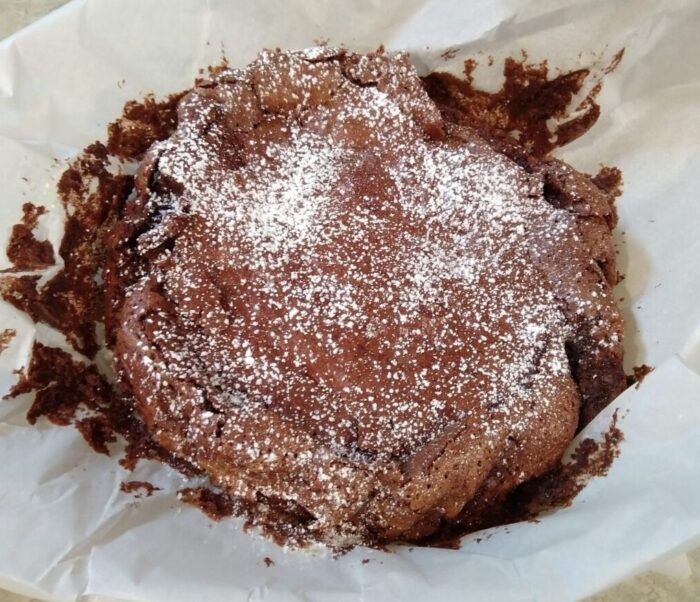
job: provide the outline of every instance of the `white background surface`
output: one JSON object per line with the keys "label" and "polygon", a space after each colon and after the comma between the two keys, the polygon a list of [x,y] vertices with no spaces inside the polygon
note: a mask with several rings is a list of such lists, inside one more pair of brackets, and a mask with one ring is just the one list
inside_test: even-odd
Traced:
{"label": "white background surface", "polygon": [[[625,294],[630,311],[630,333],[635,363],[641,358],[658,365],[673,352],[683,352],[687,364],[696,366],[700,358],[694,339],[688,336],[697,322],[692,312],[697,310],[696,300],[668,268],[680,267],[667,259],[679,254],[692,257],[697,248],[697,219],[677,220],[680,211],[690,215],[698,204],[696,198],[688,195],[687,175],[698,172],[698,167],[690,162],[698,157],[697,139],[697,104],[698,100],[697,77],[690,70],[697,67],[694,60],[687,60],[685,68],[674,65],[695,30],[692,19],[681,20],[673,10],[665,11],[655,19],[644,19],[644,7],[651,11],[650,4],[640,2],[635,17],[637,34],[622,44],[637,50],[636,56],[628,50],[626,61],[635,60],[633,68],[620,67],[616,85],[607,85],[603,97],[603,118],[596,128],[596,135],[574,145],[565,155],[573,164],[581,168],[595,170],[599,161],[621,165],[626,176],[625,195],[620,204],[623,229],[629,231],[621,267],[627,274]],[[165,87],[160,92],[171,91],[187,84],[193,75],[185,67],[166,81],[147,68],[138,81],[128,83],[126,91],[107,90],[92,102],[100,107],[100,119],[91,119],[83,107],[71,105],[71,97],[35,95],[32,85],[41,86],[40,78],[32,79],[33,71],[27,74],[21,69],[32,67],[36,58],[30,48],[13,56],[9,81],[0,74],[0,101],[10,82],[10,94],[24,95],[16,105],[21,108],[20,113],[2,113],[4,127],[14,134],[21,133],[15,147],[15,157],[22,156],[20,164],[0,175],[11,193],[18,170],[27,175],[38,189],[13,191],[20,196],[31,193],[34,199],[50,206],[53,193],[49,175],[41,174],[43,156],[49,151],[60,156],[69,156],[74,148],[79,148],[101,133],[105,123],[101,119],[116,115],[123,100],[156,87],[156,81]],[[124,477],[113,469],[100,469],[98,479],[91,479],[87,486],[80,478],[80,474],[102,458],[87,455],[84,447],[69,429],[47,428],[22,437],[35,437],[45,449],[57,450],[60,446],[66,450],[54,464],[55,471],[44,470],[34,488],[35,493],[51,501],[51,513],[35,517],[33,534],[41,530],[56,530],[55,513],[59,512],[68,521],[67,528],[90,522],[99,526],[92,537],[96,540],[108,533],[110,539],[118,544],[111,552],[124,557],[138,555],[137,542],[154,527],[148,521],[170,506],[178,506],[167,499],[149,500],[138,507],[127,506],[131,499],[119,499],[114,494],[114,486]],[[503,40],[520,35],[520,45],[532,49],[534,43],[528,43],[528,27],[532,36],[538,31],[537,14],[524,24],[508,17],[507,5],[503,10],[489,9],[470,22],[472,26],[458,20],[453,20],[453,30],[442,28],[440,38],[446,42],[461,41],[484,34],[482,44],[474,46],[492,54]],[[33,545],[34,555],[32,568],[36,573],[24,577],[37,579],[41,577],[44,586],[59,591],[70,591],[72,585],[79,586],[79,573],[87,568],[86,564],[108,559],[99,548],[91,555],[86,555],[88,545],[71,545],[67,541],[62,561],[42,576],[43,569],[50,565],[52,550]],[[382,578],[392,578],[392,570],[398,576],[405,570],[409,576],[419,577],[416,587],[425,587],[419,579],[430,579],[426,569],[432,561],[439,562],[440,570],[447,570],[456,558],[452,552],[430,553],[435,558],[415,560],[415,556],[425,556],[423,550],[411,558],[383,558],[382,562],[390,565],[378,569]],[[389,20],[383,25],[382,40],[394,39],[393,47],[414,45],[416,50],[425,41],[434,40],[437,33],[424,26],[430,16],[412,14],[404,8],[402,17],[409,23],[401,32],[392,31],[393,21]],[[679,363],[673,361],[658,372],[644,387],[634,404],[637,408],[646,398],[649,403],[659,403],[652,398],[669,395],[668,383],[659,381],[664,377],[677,383],[690,375]],[[207,523],[196,512],[185,509],[175,523],[183,532],[174,534],[173,544],[197,541],[207,547]],[[152,555],[139,564],[134,558],[124,564],[139,568],[144,574],[130,576],[135,586],[128,594],[146,593],[154,580],[163,579],[156,573],[161,566],[173,566],[168,561],[168,549],[160,547],[159,554],[167,556],[154,563]],[[629,552],[642,554],[637,563],[640,567],[645,563],[644,550],[656,525],[639,526],[641,515],[636,516],[632,513],[626,539],[638,536],[639,542],[629,541]],[[677,585],[668,580],[664,581],[666,589],[659,589],[658,582],[646,577],[627,589],[640,594],[640,589],[651,588],[661,597],[666,592],[670,599],[681,599],[682,595],[694,596],[692,586]],[[31,2],[11,2],[0,0],[0,27],[7,25],[3,15],[27,11],[30,4],[47,4]],[[65,70],[74,89],[89,80],[90,69],[99,69],[99,60],[86,65],[86,72],[82,69]],[[90,33],[108,25],[88,11],[79,26],[80,34],[90,41]],[[565,27],[553,29],[548,43],[555,45],[565,40],[571,42],[564,54],[574,55],[581,47],[575,45]],[[174,47],[172,54],[162,47],[162,56],[154,58],[153,66],[167,64],[169,69],[177,65],[178,56],[184,66],[191,57],[183,57]],[[556,596],[566,595],[566,588],[581,575],[549,575],[560,589],[549,592],[552,599],[563,599]],[[619,42],[615,32],[622,28],[612,19],[602,19],[594,25],[610,29],[597,32],[613,45]],[[120,567],[112,564],[109,574],[103,574],[98,582],[101,588],[119,587]],[[584,14],[579,6],[591,11],[599,2],[583,2],[575,6],[560,9],[568,12],[564,21],[582,19]],[[671,499],[678,507],[688,503],[686,522],[678,525],[689,528],[692,521],[699,518],[691,515],[697,506],[697,497],[688,499]],[[328,565],[326,584],[335,588],[349,576],[338,574],[338,561]],[[259,596],[278,588],[291,586],[287,578],[283,584],[276,584],[272,568],[262,573],[268,588],[258,590]],[[245,63],[259,47],[270,43],[251,35],[239,63]],[[687,419],[672,423],[673,416],[665,416],[668,420],[664,427],[675,433],[668,445],[677,445],[682,433],[672,429],[687,426]],[[17,533],[0,532],[4,536],[0,546],[6,551],[8,541],[18,541],[27,535],[26,524],[18,526]],[[116,45],[104,49],[123,74],[125,54]],[[655,497],[660,493],[643,489],[638,492],[648,505],[669,504],[669,499]],[[556,556],[567,555],[567,550],[560,551],[553,544],[543,556],[553,555],[552,561],[539,564],[539,568],[556,566]],[[464,587],[469,585],[469,566],[462,566],[461,577],[465,582],[455,582],[455,591],[464,594]],[[22,122],[21,112],[29,108],[44,119],[35,119],[31,126]],[[660,427],[658,420],[644,424],[643,420],[637,425],[654,437]],[[22,422],[19,405],[17,411],[5,413],[5,420],[18,425]],[[586,489],[586,495],[596,495],[596,490],[611,493],[610,487],[600,489],[607,481],[602,481]],[[554,531],[567,528],[566,513],[557,513]],[[517,545],[513,546],[513,538],[519,535],[512,532],[508,541],[510,547],[528,548],[527,536],[521,536]],[[357,581],[367,586],[366,595],[372,592],[371,569],[365,569],[369,575]],[[111,505],[118,508],[114,520],[105,520],[102,512]],[[147,32],[149,21],[144,18],[142,23],[136,23],[134,35]],[[29,75],[29,83],[12,90],[12,84],[20,74],[23,78]],[[125,518],[137,522],[137,528],[120,532]],[[609,565],[624,564],[630,559],[611,557],[603,560]],[[310,12],[306,17],[320,21],[326,19],[322,11]],[[177,559],[183,570],[191,568],[190,559],[185,556]],[[228,527],[217,526],[212,538],[221,540],[221,528],[235,528],[233,520]],[[186,13],[167,17],[172,24],[186,18]],[[659,458],[658,454],[646,459],[647,472]],[[635,140],[632,149],[629,140],[623,133],[635,130]],[[257,542],[255,551],[262,557],[266,542]],[[518,581],[518,562],[511,565],[515,572],[510,575],[514,582]],[[197,570],[192,579],[206,579],[207,575]],[[77,494],[90,502],[84,505],[75,502]],[[329,35],[331,31],[319,29],[315,37]],[[663,201],[670,210],[658,211],[658,203]],[[352,44],[351,40],[346,36],[332,39]],[[588,517],[595,523],[607,517],[596,517],[595,513]],[[617,472],[624,470],[625,453],[620,461],[622,468],[614,467]],[[259,32],[270,31],[261,19]],[[629,486],[640,485],[632,481],[624,491],[627,496],[631,493]],[[14,478],[26,480],[28,476],[18,472]],[[664,37],[670,22],[673,35]],[[501,26],[488,29],[502,19],[506,19]],[[650,276],[659,277],[659,282],[649,282]],[[635,336],[639,326],[645,336]],[[483,547],[474,550],[482,556],[485,551]],[[662,103],[669,115],[659,112]],[[495,580],[508,581],[502,573]],[[654,76],[646,78],[641,68]],[[631,423],[625,422],[622,429],[628,430]],[[693,410],[692,403],[688,400],[687,410]],[[8,458],[7,450],[3,449],[2,458]],[[44,458],[42,462],[51,464],[51,458]],[[311,44],[312,36],[301,45]],[[618,589],[617,595],[624,595],[624,589]],[[54,123],[57,115],[61,116],[60,123]],[[3,479],[11,473],[11,469],[3,474]],[[363,24],[356,31],[366,31]],[[42,189],[38,182],[48,182]],[[366,553],[363,557],[373,556],[377,553]],[[166,515],[172,517],[174,513],[167,510]],[[634,411],[627,420],[634,420]],[[623,503],[619,508],[626,509],[628,505]],[[688,440],[688,446],[692,447],[694,441]],[[660,320],[665,311],[670,314]],[[70,571],[65,570],[68,565],[74,568]],[[194,3],[180,3],[192,7]],[[690,122],[682,122],[685,115]],[[20,327],[22,331],[22,320],[18,317]],[[221,553],[226,556],[227,551],[222,548]],[[253,573],[251,583],[257,581]],[[681,397],[685,390],[676,392]],[[64,487],[71,482],[75,487]],[[639,504],[641,513],[645,504]],[[26,337],[25,346],[31,341]],[[229,594],[236,594],[233,587]],[[652,43],[656,36],[658,44]],[[129,78],[130,70],[124,77]]]}

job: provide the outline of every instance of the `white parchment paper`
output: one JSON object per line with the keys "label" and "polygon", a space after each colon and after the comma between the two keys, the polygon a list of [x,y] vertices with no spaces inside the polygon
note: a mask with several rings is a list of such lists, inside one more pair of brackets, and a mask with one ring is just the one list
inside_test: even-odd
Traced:
{"label": "white parchment paper", "polygon": [[[112,459],[92,453],[74,429],[25,423],[29,397],[0,403],[0,587],[55,600],[118,599],[160,602],[262,600],[440,600],[557,601],[578,599],[700,544],[700,37],[700,5],[697,1],[609,0],[412,0],[276,1],[210,0],[78,0],[0,44],[0,243],[2,249],[26,199],[50,208],[39,230],[56,244],[61,238],[62,217],[54,186],[62,169],[53,159],[67,159],[104,133],[105,124],[118,115],[124,102],[150,92],[164,94],[189,87],[199,68],[219,61],[223,49],[234,67],[246,65],[262,47],[300,48],[322,39],[366,51],[383,42],[389,50],[408,49],[421,70],[458,68],[466,56],[495,56],[495,67],[477,69],[477,81],[497,87],[500,59],[526,48],[532,61],[548,58],[552,67],[603,66],[620,47],[627,48],[621,66],[607,78],[600,98],[602,117],[588,134],[562,151],[561,156],[583,170],[596,171],[601,163],[622,167],[626,190],[620,201],[620,269],[627,275],[620,288],[627,320],[628,365],[648,363],[657,367],[638,390],[628,390],[584,432],[586,436],[606,429],[615,406],[624,410],[622,453],[606,478],[593,480],[571,506],[542,518],[541,522],[513,525],[466,538],[460,551],[398,548],[393,554],[359,548],[336,560],[323,551],[291,552],[243,531],[237,518],[214,525],[198,511],[180,504],[173,495],[181,477],[161,466],[145,462],[130,476]],[[15,383],[14,370],[26,364],[33,340],[61,345],[61,336],[1,303],[0,327],[18,330],[9,350],[0,356],[0,393]],[[147,479],[164,488],[140,502],[118,490],[122,479]],[[439,55],[449,48],[459,53],[447,63]],[[267,569],[264,556],[275,562]]]}

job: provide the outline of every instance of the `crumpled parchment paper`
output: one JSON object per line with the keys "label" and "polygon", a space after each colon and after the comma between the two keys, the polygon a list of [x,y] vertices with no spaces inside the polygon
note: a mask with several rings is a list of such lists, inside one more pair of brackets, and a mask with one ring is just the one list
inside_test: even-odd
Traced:
{"label": "crumpled parchment paper", "polygon": [[[24,418],[30,398],[0,402],[0,587],[53,600],[121,599],[172,602],[198,600],[435,600],[562,601],[587,595],[700,544],[700,36],[700,5],[696,1],[554,0],[416,0],[276,1],[210,0],[77,0],[0,44],[0,245],[2,249],[26,199],[51,209],[40,221],[39,234],[59,244],[63,220],[54,185],[63,168],[53,159],[67,160],[93,140],[103,137],[106,123],[119,115],[124,102],[151,92],[162,95],[188,87],[200,68],[219,61],[224,51],[233,66],[245,66],[262,47],[301,48],[321,39],[362,51],[384,43],[389,50],[408,49],[422,73],[436,68],[458,70],[466,57],[483,58],[475,76],[483,86],[498,87],[501,59],[525,49],[532,63],[547,58],[551,67],[605,66],[617,49],[626,48],[621,66],[606,78],[600,101],[603,114],[591,132],[558,153],[575,166],[595,173],[601,163],[620,166],[625,176],[625,192],[620,201],[620,269],[627,276],[618,289],[626,307],[628,367],[644,362],[657,367],[638,390],[631,388],[586,429],[584,437],[606,430],[613,410],[619,407],[626,438],[608,476],[592,480],[571,507],[546,515],[537,523],[522,523],[466,537],[460,551],[401,547],[391,553],[359,548],[335,560],[326,550],[289,551],[242,530],[238,518],[214,524],[195,509],[179,504],[175,495],[181,476],[162,466],[144,461],[131,476],[112,459],[92,453],[75,430],[44,423],[29,428]],[[27,363],[33,340],[60,345],[63,337],[1,303],[0,325],[18,333],[0,360],[0,393],[15,382],[13,371]],[[118,489],[122,479],[146,479],[164,489],[138,501]],[[446,62],[440,53],[455,48],[457,57]],[[488,54],[495,58],[494,68],[486,68]]]}

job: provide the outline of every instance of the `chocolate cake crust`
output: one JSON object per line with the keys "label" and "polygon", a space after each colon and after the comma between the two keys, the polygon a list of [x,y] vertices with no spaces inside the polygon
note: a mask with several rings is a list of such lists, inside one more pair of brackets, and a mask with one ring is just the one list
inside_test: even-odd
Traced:
{"label": "chocolate cake crust", "polygon": [[177,130],[168,140],[154,144],[139,168],[135,194],[109,236],[105,281],[107,333],[121,386],[158,444],[200,469],[229,494],[259,505],[260,521],[271,520],[270,506],[283,504],[290,533],[336,545],[422,539],[446,523],[480,513],[522,483],[547,471],[560,458],[584,414],[620,392],[622,323],[610,290],[617,275],[609,236],[615,220],[613,198],[586,176],[551,158],[519,161],[465,120],[448,116],[431,100],[406,55],[359,55],[327,47],[297,52],[265,52],[245,70],[225,70],[197,87],[179,103]]}

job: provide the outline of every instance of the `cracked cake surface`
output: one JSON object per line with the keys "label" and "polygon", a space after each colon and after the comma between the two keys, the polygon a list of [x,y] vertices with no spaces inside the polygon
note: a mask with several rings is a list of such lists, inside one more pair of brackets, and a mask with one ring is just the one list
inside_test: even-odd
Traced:
{"label": "cracked cake surface", "polygon": [[316,540],[335,545],[421,540],[450,522],[472,520],[522,483],[547,471],[557,462],[579,427],[622,390],[622,321],[611,293],[617,277],[610,233],[616,222],[612,195],[590,177],[553,158],[531,157],[512,141],[492,137],[429,94],[406,55],[356,54],[327,47],[295,52],[264,52],[244,70],[224,69],[180,100],[177,129],[169,139],[154,144],[139,167],[135,194],[110,232],[105,277],[107,339],[114,353],[120,386],[159,445],[205,472],[219,488],[254,505],[260,523],[278,523],[291,540]]}

